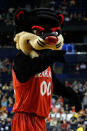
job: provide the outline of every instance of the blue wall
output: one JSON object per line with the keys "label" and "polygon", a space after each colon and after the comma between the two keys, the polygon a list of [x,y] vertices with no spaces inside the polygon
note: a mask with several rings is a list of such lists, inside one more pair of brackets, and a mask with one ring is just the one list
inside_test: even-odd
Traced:
{"label": "blue wall", "polygon": [[17,52],[18,54],[18,50],[14,48],[0,48],[0,58],[3,58],[7,57],[11,59],[13,59],[15,56]]}

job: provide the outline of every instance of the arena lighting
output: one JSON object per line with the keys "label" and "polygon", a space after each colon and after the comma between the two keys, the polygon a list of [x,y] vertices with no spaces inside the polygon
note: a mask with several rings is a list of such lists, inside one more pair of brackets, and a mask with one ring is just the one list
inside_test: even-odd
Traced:
{"label": "arena lighting", "polygon": [[76,52],[76,54],[79,54],[77,55],[82,54],[87,54],[87,52]]}

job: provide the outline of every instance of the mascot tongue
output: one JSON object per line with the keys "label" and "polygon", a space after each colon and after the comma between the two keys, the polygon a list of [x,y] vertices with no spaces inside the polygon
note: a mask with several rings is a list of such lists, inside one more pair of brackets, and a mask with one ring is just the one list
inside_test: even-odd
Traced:
{"label": "mascot tongue", "polygon": [[45,42],[49,45],[53,45],[57,43],[58,42],[58,38],[55,36],[49,36],[45,38]]}

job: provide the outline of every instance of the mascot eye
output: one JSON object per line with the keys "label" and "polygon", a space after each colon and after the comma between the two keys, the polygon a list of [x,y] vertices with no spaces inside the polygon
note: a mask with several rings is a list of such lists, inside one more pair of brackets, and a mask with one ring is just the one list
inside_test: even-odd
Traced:
{"label": "mascot eye", "polygon": [[40,26],[33,26],[32,29],[33,33],[37,35],[42,35],[44,30],[44,28]]}
{"label": "mascot eye", "polygon": [[60,35],[59,34],[59,32],[55,31],[53,31],[52,34],[56,36]]}
{"label": "mascot eye", "polygon": [[33,30],[32,30],[35,35],[37,31],[36,29],[35,29]]}
{"label": "mascot eye", "polygon": [[43,35],[43,31],[37,29],[33,29],[33,33],[36,35]]}

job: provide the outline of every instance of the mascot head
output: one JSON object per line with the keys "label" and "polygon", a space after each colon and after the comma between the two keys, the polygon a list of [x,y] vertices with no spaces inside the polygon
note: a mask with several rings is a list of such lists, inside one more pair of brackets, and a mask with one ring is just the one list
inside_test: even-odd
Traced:
{"label": "mascot head", "polygon": [[38,55],[38,50],[39,52],[45,49],[58,50],[60,50],[62,48],[63,44],[63,37],[61,31],[61,26],[63,23],[64,19],[63,15],[58,13],[55,11],[48,8],[41,8],[37,9],[34,9],[30,11],[29,11],[25,9],[21,9],[16,12],[15,18],[16,34],[14,40],[16,43],[17,50],[18,49],[24,51],[22,52],[28,55],[31,55],[31,57],[37,57]]}

